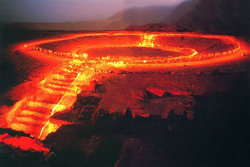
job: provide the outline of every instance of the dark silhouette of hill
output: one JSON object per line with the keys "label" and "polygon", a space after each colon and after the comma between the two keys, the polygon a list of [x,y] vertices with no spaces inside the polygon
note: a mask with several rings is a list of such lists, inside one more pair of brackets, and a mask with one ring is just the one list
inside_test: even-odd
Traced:
{"label": "dark silhouette of hill", "polygon": [[198,4],[199,0],[188,0],[190,1],[185,1],[183,2],[175,8],[173,12],[169,15],[165,16],[165,18],[161,21],[168,24],[173,25],[180,19],[185,16],[185,15],[193,10],[197,4]]}
{"label": "dark silhouette of hill", "polygon": [[[240,35],[249,36],[250,34],[250,11],[249,13],[250,4],[248,0],[200,0],[196,6],[191,11],[187,12],[184,16],[177,20],[172,23],[190,29],[194,31],[198,31],[207,33],[226,34]],[[176,13],[180,7],[178,7],[174,13]],[[189,8],[186,6],[182,6],[182,8]],[[190,5],[188,2],[186,5]]]}
{"label": "dark silhouette of hill", "polygon": [[173,25],[169,25],[162,23],[157,23],[153,24],[148,24],[140,26],[129,26],[124,30],[131,31],[157,31],[174,32],[187,32],[190,30],[177,26]]}
{"label": "dark silhouette of hill", "polygon": [[173,7],[163,6],[153,6],[155,7],[137,8],[133,8],[122,11],[115,14],[107,20],[109,27],[114,27],[118,29],[123,29],[131,25],[143,25],[151,23],[158,23],[162,21],[164,17],[165,17],[171,14],[174,9]]}

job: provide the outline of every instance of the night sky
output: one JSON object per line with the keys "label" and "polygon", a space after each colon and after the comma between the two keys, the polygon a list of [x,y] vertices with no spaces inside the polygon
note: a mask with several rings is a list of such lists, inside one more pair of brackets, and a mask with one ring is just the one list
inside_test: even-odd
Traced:
{"label": "night sky", "polygon": [[90,20],[94,20],[103,19],[109,17],[120,10],[132,7],[139,7],[157,5],[167,5],[165,6],[177,5],[185,0],[0,0],[0,22],[18,22],[22,21],[35,22],[56,22],[73,21]]}

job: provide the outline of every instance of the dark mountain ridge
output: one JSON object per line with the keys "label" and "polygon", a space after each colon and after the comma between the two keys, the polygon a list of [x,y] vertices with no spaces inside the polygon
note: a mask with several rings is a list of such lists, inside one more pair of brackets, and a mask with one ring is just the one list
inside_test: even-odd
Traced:
{"label": "dark mountain ridge", "polygon": [[200,0],[193,10],[187,13],[182,17],[174,22],[174,24],[190,29],[194,31],[198,31],[207,33],[226,34],[249,36],[250,34],[250,4],[248,0]]}

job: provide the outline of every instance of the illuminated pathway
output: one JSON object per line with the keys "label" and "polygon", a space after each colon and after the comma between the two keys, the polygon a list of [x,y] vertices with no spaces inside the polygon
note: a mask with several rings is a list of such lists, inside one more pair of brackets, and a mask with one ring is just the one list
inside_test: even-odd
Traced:
{"label": "illuminated pathway", "polygon": [[[34,137],[41,140],[45,139],[47,135],[57,130],[64,123],[49,118],[57,112],[60,112],[70,108],[76,100],[76,96],[82,91],[93,91],[93,87],[90,82],[95,79],[96,74],[100,74],[107,75],[106,71],[114,69],[126,69],[139,67],[148,68],[169,68],[176,67],[180,68],[185,65],[193,66],[197,65],[202,66],[236,60],[241,57],[242,53],[240,44],[235,38],[227,36],[205,35],[188,34],[166,33],[126,32],[106,32],[104,33],[91,33],[67,35],[59,38],[40,40],[18,45],[16,49],[26,54],[33,54],[32,57],[38,57],[44,55],[55,56],[62,59],[61,63],[55,68],[50,71],[45,71],[36,85],[36,91],[29,95],[24,95],[23,99],[15,104],[6,114],[6,118],[7,126],[1,128],[10,128],[17,131],[21,131]],[[92,49],[103,48],[129,48],[127,47],[140,48],[150,48],[178,54],[177,56],[146,56],[142,55],[138,56],[133,56],[127,55],[118,57],[106,55],[98,56],[88,54],[87,52]],[[61,47],[56,48],[57,44]]]}

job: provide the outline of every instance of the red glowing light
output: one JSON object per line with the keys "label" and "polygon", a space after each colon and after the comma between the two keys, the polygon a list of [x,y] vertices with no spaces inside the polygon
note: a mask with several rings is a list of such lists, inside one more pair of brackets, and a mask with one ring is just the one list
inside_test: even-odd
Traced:
{"label": "red glowing light", "polygon": [[[128,69],[136,70],[142,68],[154,69],[157,68],[180,68],[184,66],[205,66],[233,61],[241,59],[242,49],[239,41],[234,38],[229,36],[207,35],[188,33],[161,33],[155,32],[151,33],[141,32],[107,32],[103,33],[91,33],[67,35],[57,38],[34,41],[18,45],[15,49],[20,51],[25,54],[38,59],[45,56],[57,57],[60,62],[54,67],[48,70],[40,71],[41,77],[36,79],[36,92],[32,92],[32,95],[28,94],[23,96],[23,99],[15,104],[6,114],[5,119],[8,125],[2,128],[10,128],[17,131],[21,131],[41,140],[45,139],[47,135],[57,130],[62,125],[58,123],[51,123],[50,117],[56,113],[61,112],[71,107],[76,100],[77,94],[82,91],[89,91],[93,90],[92,80],[95,80],[95,75],[101,71],[103,75],[107,75],[106,71],[114,69]],[[167,52],[178,53],[178,56],[167,56],[167,57],[155,55],[150,57],[142,55],[136,56],[127,55],[119,57],[114,57],[107,55],[99,56],[88,54],[88,50],[99,48],[128,48],[126,47],[143,48],[149,48],[161,50]],[[0,139],[3,142],[20,148],[26,150],[31,148],[37,150],[40,148],[32,139],[23,137],[17,138],[8,138],[2,135]],[[153,88],[148,88],[161,97],[164,93],[164,91]],[[210,43],[214,43],[214,48],[207,49],[206,45]],[[60,45],[57,49],[49,46]],[[176,92],[172,94],[183,94],[183,92]],[[140,113],[144,116],[148,116],[148,113]],[[42,151],[48,151],[44,147]],[[20,144],[24,142],[29,144]],[[219,48],[215,47],[220,44]]]}
{"label": "red glowing light", "polygon": [[32,151],[45,152],[49,152],[49,149],[43,146],[42,143],[35,139],[34,139],[27,137],[14,137],[10,136],[6,133],[1,135],[0,136],[0,142],[2,142],[13,147],[16,147],[21,149],[25,151]]}

